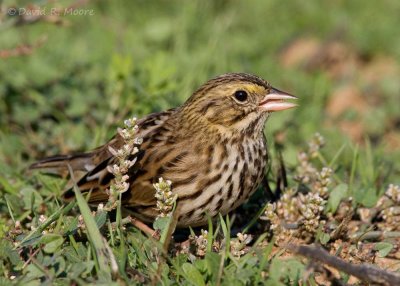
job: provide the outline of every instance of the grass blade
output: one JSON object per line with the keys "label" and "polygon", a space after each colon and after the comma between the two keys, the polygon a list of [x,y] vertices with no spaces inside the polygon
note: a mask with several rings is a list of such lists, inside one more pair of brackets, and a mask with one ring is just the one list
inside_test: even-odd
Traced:
{"label": "grass blade", "polygon": [[80,190],[76,184],[73,173],[72,169],[68,164],[69,171],[71,175],[71,178],[74,183],[74,187],[73,188],[76,200],[86,226],[87,234],[91,245],[94,250],[94,255],[96,263],[98,270],[98,275],[101,280],[111,281],[111,276],[112,270],[107,255],[109,248],[106,241],[102,236],[99,230],[95,219],[92,215],[90,208],[86,200],[83,196]]}
{"label": "grass blade", "polygon": [[78,187],[75,185],[73,189],[74,191],[77,202],[79,208],[86,226],[88,238],[92,246],[95,251],[94,254],[99,271],[98,276],[106,280],[111,281],[111,270],[106,255],[108,252],[108,250],[98,228],[94,218],[86,201]]}

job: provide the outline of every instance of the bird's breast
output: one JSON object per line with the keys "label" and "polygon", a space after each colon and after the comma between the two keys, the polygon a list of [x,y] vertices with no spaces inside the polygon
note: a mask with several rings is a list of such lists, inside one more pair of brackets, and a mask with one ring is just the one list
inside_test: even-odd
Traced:
{"label": "bird's breast", "polygon": [[178,227],[202,225],[207,222],[208,215],[212,217],[220,213],[224,215],[244,202],[254,192],[261,181],[263,176],[267,158],[264,137],[257,138],[246,137],[197,142],[196,140],[187,140],[172,144],[166,144],[161,141],[143,144],[148,147],[141,162],[142,168],[132,185],[130,204],[136,206],[140,213],[150,218],[158,215],[155,208],[154,189],[152,185],[161,177],[172,182],[172,191],[178,195],[178,203],[177,207],[178,217]]}
{"label": "bird's breast", "polygon": [[174,184],[174,178],[171,178],[173,188],[176,193],[178,193],[179,217],[178,225],[199,225],[204,224],[207,220],[207,215],[214,216],[220,213],[223,215],[234,209],[244,202],[256,189],[263,177],[267,159],[264,138],[262,137],[257,140],[249,139],[237,140],[236,138],[223,142],[225,144],[215,144],[203,147],[204,152],[198,155],[197,163],[198,167],[194,169],[191,176],[191,180],[186,180],[186,183],[190,181],[190,183],[183,185],[178,181]]}

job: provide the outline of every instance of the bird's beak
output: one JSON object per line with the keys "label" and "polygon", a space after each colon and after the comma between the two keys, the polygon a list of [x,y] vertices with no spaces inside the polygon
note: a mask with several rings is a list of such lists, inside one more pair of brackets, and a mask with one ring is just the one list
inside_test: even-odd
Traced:
{"label": "bird's beak", "polygon": [[286,100],[293,100],[298,98],[288,93],[287,93],[274,88],[271,88],[269,94],[266,95],[261,101],[259,105],[264,111],[274,112],[276,111],[280,111],[296,107],[298,105],[290,102],[286,102]]}

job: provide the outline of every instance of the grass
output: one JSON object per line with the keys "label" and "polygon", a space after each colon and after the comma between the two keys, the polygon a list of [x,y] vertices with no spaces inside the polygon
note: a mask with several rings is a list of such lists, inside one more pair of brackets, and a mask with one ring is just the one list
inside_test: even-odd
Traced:
{"label": "grass", "polygon": [[[389,209],[398,210],[400,204],[386,193],[390,184],[400,185],[400,138],[398,106],[400,92],[399,75],[400,46],[398,1],[335,1],[327,3],[319,1],[255,1],[155,1],[127,1],[91,2],[78,8],[93,10],[94,16],[67,16],[61,18],[62,24],[56,25],[44,19],[34,24],[15,25],[16,18],[3,13],[9,7],[25,7],[29,1],[3,1],[1,5],[0,30],[0,138],[0,284],[112,284],[197,285],[318,285],[326,272],[316,271],[304,279],[308,261],[283,250],[283,242],[306,244],[316,242],[345,260],[355,263],[374,263],[383,268],[399,264],[399,213],[390,216]],[[333,172],[322,210],[317,213],[318,228],[313,231],[295,230],[270,230],[272,223],[300,223],[304,217],[303,213],[282,214],[278,210],[289,208],[283,197],[274,204],[277,209],[270,214],[277,221],[257,219],[255,210],[266,208],[264,188],[260,189],[250,202],[229,217],[219,217],[216,224],[203,227],[208,232],[176,233],[176,240],[190,238],[188,247],[173,243],[167,253],[161,244],[123,221],[123,215],[89,210],[84,200],[67,205],[59,200],[65,182],[42,174],[29,174],[25,168],[36,159],[49,155],[91,149],[107,141],[127,117],[143,115],[179,105],[202,83],[213,76],[230,71],[250,72],[266,78],[275,86],[299,96],[300,108],[271,116],[265,130],[269,143],[272,161],[268,176],[272,189],[279,189],[279,155],[281,151],[286,169],[289,187],[295,190],[293,201],[306,204],[301,196],[315,189],[314,182],[300,182],[297,177],[304,167],[298,159],[299,152],[310,152],[307,142],[319,131],[327,143],[308,161],[315,169],[314,177],[325,167],[331,167]],[[255,223],[245,230],[254,238],[249,245],[235,235],[245,228],[249,216]],[[18,52],[21,45],[34,47],[26,55],[8,56],[6,52]],[[341,282],[359,284],[344,273],[333,273]],[[348,229],[342,230],[340,223],[350,214]],[[57,4],[34,2],[50,9]],[[165,235],[169,222],[159,225]],[[72,2],[60,1],[58,5],[66,8]]]}

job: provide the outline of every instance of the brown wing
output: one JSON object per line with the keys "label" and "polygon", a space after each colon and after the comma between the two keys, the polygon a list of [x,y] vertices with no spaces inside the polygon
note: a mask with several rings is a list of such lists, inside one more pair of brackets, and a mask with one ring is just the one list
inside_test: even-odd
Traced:
{"label": "brown wing", "polygon": [[[107,167],[115,164],[116,160],[110,152],[109,147],[113,147],[114,149],[118,149],[123,146],[124,142],[122,138],[117,134],[110,142],[95,150],[93,161],[97,163],[95,167],[84,175],[77,183],[77,185],[83,193],[91,192],[89,200],[90,203],[97,203],[107,201],[108,197],[106,190],[110,185],[113,178],[112,174],[108,172]],[[130,178],[130,185],[134,182],[140,172],[142,164],[141,161],[146,151],[146,147],[152,139],[155,130],[166,123],[174,111],[174,109],[163,112],[151,114],[138,121],[139,131],[137,136],[143,139],[144,143],[140,146],[137,146],[140,151],[128,159],[132,160],[136,159],[135,165],[131,167],[128,174]],[[72,188],[73,184],[71,184],[69,189],[64,193],[64,197],[66,200],[73,198],[74,194]]]}

